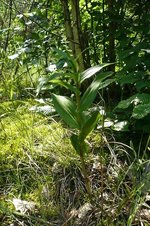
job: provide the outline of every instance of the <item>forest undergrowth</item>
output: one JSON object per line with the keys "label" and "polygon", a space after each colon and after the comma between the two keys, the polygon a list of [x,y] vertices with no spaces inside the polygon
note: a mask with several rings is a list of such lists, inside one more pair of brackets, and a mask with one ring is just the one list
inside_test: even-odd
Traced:
{"label": "forest undergrowth", "polygon": [[9,101],[0,104],[0,109],[1,113],[5,110],[5,114],[1,114],[0,121],[1,126],[0,135],[0,204],[0,225],[7,226],[46,226],[50,225],[55,226],[95,226],[108,225],[112,226],[139,225],[143,225],[148,226],[150,221],[150,211],[149,204],[150,200],[149,191],[150,175],[149,171],[150,163],[142,158],[137,160],[134,150],[130,147],[120,142],[116,141],[111,130],[104,131],[100,129],[96,129],[93,133],[88,136],[87,141],[90,146],[90,152],[86,159],[86,164],[92,188],[92,201],[90,201],[87,194],[79,158],[72,146],[69,138],[72,132],[65,127],[56,114],[48,114],[43,111],[36,112],[32,109],[40,109],[37,101],[30,100],[26,101]]}
{"label": "forest undergrowth", "polygon": [[148,0],[131,1],[127,0],[89,0],[54,0],[36,0],[31,1],[25,0],[16,1],[10,0],[1,0],[0,9],[0,226],[150,226],[150,220],[150,69],[149,48],[150,33],[147,25],[150,23]]}

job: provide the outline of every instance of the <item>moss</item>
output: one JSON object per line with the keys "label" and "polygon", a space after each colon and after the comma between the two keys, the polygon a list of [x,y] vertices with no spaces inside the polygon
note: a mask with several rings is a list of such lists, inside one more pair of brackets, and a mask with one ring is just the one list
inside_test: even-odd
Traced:
{"label": "moss", "polygon": [[[16,223],[14,219],[28,225],[35,225],[40,226],[41,224],[47,226],[47,222],[53,225],[62,225],[70,216],[74,211],[76,211],[88,201],[84,180],[80,168],[80,162],[76,153],[72,147],[69,139],[71,131],[63,127],[62,122],[55,121],[52,116],[44,116],[35,112],[31,112],[29,109],[34,103],[34,101],[24,102],[20,102],[15,103],[9,102],[0,105],[0,111],[1,115],[0,122],[0,210],[0,221],[2,218],[3,226]],[[125,214],[129,214],[125,207],[134,202],[134,195],[131,190],[136,191],[135,187],[137,185],[132,178],[129,186],[125,176],[129,166],[117,160],[117,155],[114,163],[112,157],[107,149],[114,147],[115,152],[121,148],[114,144],[108,148],[106,144],[103,144],[103,140],[99,131],[94,131],[88,138],[88,142],[91,148],[91,152],[86,157],[86,164],[92,184],[95,210],[86,215],[84,219],[78,219],[78,216],[72,218],[68,225],[87,225],[87,221],[92,225],[99,225],[101,211],[103,211],[103,220],[105,224],[119,225],[119,210],[116,212],[120,205],[120,202],[124,203]],[[10,202],[14,197],[24,200],[36,202],[37,209],[34,213],[27,216],[16,215],[14,207]],[[108,210],[102,209],[101,201]],[[133,195],[133,199],[129,200],[130,195]],[[113,217],[117,223],[111,221]],[[118,191],[118,183],[120,187]]]}
{"label": "moss", "polygon": [[[0,170],[1,174],[0,181],[1,186],[0,188],[1,192],[5,193],[8,199],[12,199],[12,197],[19,197],[23,199],[35,201],[38,205],[39,209],[39,214],[44,218],[55,218],[56,214],[58,216],[60,208],[54,201],[54,197],[56,194],[56,186],[52,178],[54,170],[57,172],[57,168],[67,167],[71,161],[78,161],[78,159],[75,152],[70,144],[68,131],[62,127],[62,124],[55,121],[49,117],[46,117],[34,112],[29,111],[30,106],[34,103],[17,102],[6,102],[0,105],[0,110],[2,115],[0,123],[1,123],[0,136]],[[45,187],[48,187],[49,198],[44,197],[43,191]],[[4,203],[8,203],[3,200]]]}

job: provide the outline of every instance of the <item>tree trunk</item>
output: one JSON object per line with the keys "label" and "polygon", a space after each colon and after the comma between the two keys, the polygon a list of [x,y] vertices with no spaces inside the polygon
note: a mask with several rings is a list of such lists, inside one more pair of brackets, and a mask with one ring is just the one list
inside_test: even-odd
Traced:
{"label": "tree trunk", "polygon": [[75,47],[73,34],[73,30],[71,25],[70,10],[69,12],[68,0],[61,0],[62,5],[64,14],[64,18],[65,26],[66,36],[70,50],[71,50],[74,57],[75,57]]}
{"label": "tree trunk", "polygon": [[102,62],[105,63],[107,62],[107,53],[106,49],[107,51],[106,44],[106,32],[105,17],[105,0],[103,0],[102,5],[103,14],[102,14],[103,28],[103,57]]}
{"label": "tree trunk", "polygon": [[80,15],[79,4],[79,0],[71,0],[71,10],[72,14],[73,32],[75,47],[75,53],[79,67],[79,71],[83,71],[85,68],[84,64],[83,55],[82,50],[83,52],[81,40],[82,33],[81,28]]}
{"label": "tree trunk", "polygon": [[[108,0],[108,5],[109,19],[110,23],[109,24],[109,41],[108,54],[109,62],[110,62],[114,63],[116,59],[115,48],[115,35],[116,25],[114,21],[113,22],[114,14],[114,6],[115,0]],[[115,72],[115,64],[109,66],[110,70]]]}
{"label": "tree trunk", "polygon": [[69,43],[68,42],[69,48],[70,48],[75,59],[77,60],[78,64],[78,69],[80,72],[84,70],[85,70],[85,66],[83,50],[84,47],[82,43],[82,34],[80,17],[79,2],[79,0],[70,0],[71,8],[71,13],[69,10],[69,1],[67,0],[61,0],[62,5],[64,13],[64,17],[66,34],[67,39]]}

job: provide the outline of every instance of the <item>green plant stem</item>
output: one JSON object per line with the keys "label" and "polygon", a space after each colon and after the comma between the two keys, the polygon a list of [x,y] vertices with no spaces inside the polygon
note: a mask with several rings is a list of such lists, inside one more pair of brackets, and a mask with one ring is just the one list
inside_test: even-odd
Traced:
{"label": "green plant stem", "polygon": [[90,201],[92,201],[92,192],[90,180],[89,175],[88,175],[86,167],[85,162],[83,155],[80,155],[80,159],[81,163],[82,171],[84,177],[85,183],[86,188],[88,196],[89,196]]}
{"label": "green plant stem", "polygon": [[[90,201],[92,201],[92,193],[90,179],[87,171],[85,162],[83,154],[84,153],[86,152],[84,151],[82,146],[81,143],[79,149],[80,155],[80,159],[81,163],[82,171],[84,177],[86,190],[87,190],[87,193],[89,197]],[[78,90],[76,93],[76,97],[77,111],[77,118],[80,126],[81,123],[82,124],[79,112],[80,106],[80,85],[77,81],[76,83],[76,86]],[[79,133],[80,135],[81,130]]]}

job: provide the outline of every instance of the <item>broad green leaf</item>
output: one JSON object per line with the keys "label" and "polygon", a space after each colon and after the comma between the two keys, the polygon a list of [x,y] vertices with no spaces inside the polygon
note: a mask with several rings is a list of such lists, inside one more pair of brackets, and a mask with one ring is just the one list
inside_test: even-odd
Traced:
{"label": "broad green leaf", "polygon": [[139,80],[140,78],[141,80],[144,75],[144,72],[140,71],[139,72],[135,72],[137,73],[133,72],[128,74],[127,75],[122,72],[118,73],[116,77],[116,79],[119,83],[123,85],[126,84],[132,84]]}
{"label": "broad green leaf", "polygon": [[128,126],[129,128],[129,122],[127,121],[120,121],[118,122],[119,121],[115,122],[115,123],[112,127],[113,130],[118,131],[129,131]]}
{"label": "broad green leaf", "polygon": [[54,107],[56,110],[60,115],[65,122],[67,124],[71,127],[73,128],[77,128],[79,127],[77,122],[75,118],[76,110],[76,106],[72,100],[67,97],[57,95],[53,94],[52,95],[52,99],[54,106]]}
{"label": "broad green leaf", "polygon": [[80,145],[80,152],[82,156],[86,156],[84,155],[87,154],[89,151],[89,146],[84,140]]}
{"label": "broad green leaf", "polygon": [[116,108],[126,109],[127,108],[132,104],[136,105],[135,106],[139,104],[149,104],[150,102],[150,95],[145,93],[139,94],[141,93],[138,93],[134,95],[127,99],[126,100],[120,101]]}
{"label": "broad green leaf", "polygon": [[148,104],[140,104],[134,107],[133,111],[132,116],[133,117],[137,119],[139,119],[143,118],[149,114],[150,114],[150,103]]}
{"label": "broad green leaf", "polygon": [[88,111],[81,111],[83,112],[78,112],[79,116],[81,120],[80,128],[82,128],[85,123],[87,122],[90,117],[90,112]]}
{"label": "broad green leaf", "polygon": [[103,64],[95,66],[89,68],[83,72],[82,71],[81,76],[80,83],[81,83],[85,80],[91,77],[97,73],[98,72],[105,67],[110,65],[114,63],[106,63],[104,64]]}
{"label": "broad green leaf", "polygon": [[82,129],[80,135],[80,140],[81,142],[84,141],[87,136],[95,127],[99,119],[99,112],[94,112],[92,115],[85,124]]}
{"label": "broad green leaf", "polygon": [[60,85],[66,88],[67,89],[68,89],[73,92],[76,93],[77,92],[77,88],[74,86],[73,86],[67,82],[57,79],[55,79],[50,82],[52,83],[56,83],[54,84]]}
{"label": "broad green leaf", "polygon": [[91,105],[93,102],[95,98],[99,87],[99,83],[98,81],[94,81],[93,83],[92,81],[92,84],[85,92],[81,99],[80,108],[79,110],[81,111],[79,112],[87,110]]}
{"label": "broad green leaf", "polygon": [[125,109],[129,107],[133,102],[135,99],[136,101],[136,96],[138,95],[134,95],[129,98],[125,100],[120,101],[118,105],[117,105],[115,109],[118,108]]}
{"label": "broad green leaf", "polygon": [[70,68],[74,71],[72,72],[76,72],[77,66],[77,64],[73,57],[66,51],[64,51],[60,50],[56,48],[54,49],[55,51],[58,55],[59,61],[62,61],[63,65],[62,66],[66,63],[67,63],[68,67],[72,67]]}
{"label": "broad green leaf", "polygon": [[94,80],[95,82],[97,80],[101,82],[107,78],[113,75],[114,72],[110,71],[106,72],[102,72],[97,74]]}
{"label": "broad green leaf", "polygon": [[[57,73],[53,73],[45,77],[43,77],[39,78],[39,83],[36,90],[36,95],[38,95],[44,86],[45,89],[52,89],[51,85],[50,87],[50,82],[53,83],[55,82],[52,81],[58,80],[57,77],[58,79],[61,75],[62,74],[55,72]],[[56,83],[56,82],[54,83],[58,85],[60,85]],[[55,87],[56,86],[52,87],[55,88]]]}
{"label": "broad green leaf", "polygon": [[87,89],[83,95],[81,99],[80,107],[80,111],[82,111],[86,110],[90,107],[94,100],[96,96],[98,90],[103,88],[110,84],[112,81],[112,80],[108,82],[108,85],[106,81],[104,82],[106,83],[102,83],[103,80],[108,77],[112,75],[114,73],[112,72],[105,72],[103,73],[98,75],[95,79]]}
{"label": "broad green leaf", "polygon": [[141,90],[141,89],[145,88],[143,89],[147,88],[145,89],[150,89],[150,80],[148,80],[144,79],[146,80],[141,80],[136,82],[136,88],[139,93]]}
{"label": "broad green leaf", "polygon": [[84,156],[88,151],[88,146],[85,141],[81,142],[79,141],[79,137],[77,135],[73,134],[70,138],[72,146],[73,146],[77,153],[78,154]]}
{"label": "broad green leaf", "polygon": [[73,134],[70,138],[71,142],[72,145],[78,154],[79,154],[79,149],[80,151],[79,146],[79,137],[77,135]]}
{"label": "broad green leaf", "polygon": [[56,79],[60,77],[61,77],[62,74],[57,72],[55,72],[51,73],[49,76],[45,77],[47,78],[47,81],[53,81],[51,80]]}
{"label": "broad green leaf", "polygon": [[104,88],[108,86],[109,85],[114,82],[114,79],[107,79],[107,80],[102,82],[101,84],[100,82],[99,89],[99,90]]}
{"label": "broad green leaf", "polygon": [[56,65],[57,69],[62,69],[64,66],[66,62],[67,61],[63,58],[59,60]]}

